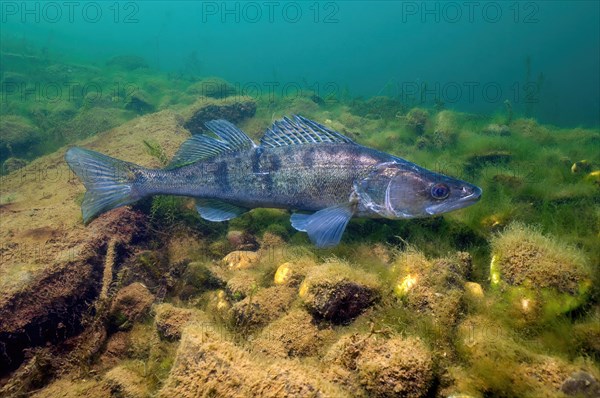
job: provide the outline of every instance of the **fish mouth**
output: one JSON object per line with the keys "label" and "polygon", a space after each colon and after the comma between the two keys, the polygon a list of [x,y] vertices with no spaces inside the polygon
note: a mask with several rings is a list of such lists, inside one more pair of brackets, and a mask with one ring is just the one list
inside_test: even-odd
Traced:
{"label": "fish mouth", "polygon": [[459,209],[469,206],[477,202],[481,197],[482,193],[482,189],[476,186],[464,187],[463,190],[466,194],[470,190],[471,192],[464,196],[456,200],[449,202],[445,202],[433,205],[426,208],[425,210],[427,214],[432,215],[440,214]]}

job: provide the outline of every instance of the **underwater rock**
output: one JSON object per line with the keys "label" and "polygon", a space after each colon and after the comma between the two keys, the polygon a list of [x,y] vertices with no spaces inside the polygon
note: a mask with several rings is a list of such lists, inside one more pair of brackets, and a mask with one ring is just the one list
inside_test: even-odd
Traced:
{"label": "underwater rock", "polygon": [[375,397],[385,397],[396,396],[410,398],[426,397],[434,379],[432,355],[419,339],[394,337],[390,339],[370,339],[356,360],[356,367],[360,381],[364,388]]}
{"label": "underwater rock", "polygon": [[577,173],[584,172],[582,173],[590,172],[592,168],[592,164],[587,160],[582,160],[575,162],[571,167],[571,172],[575,174]]}
{"label": "underwater rock", "polygon": [[256,293],[247,297],[233,305],[231,310],[234,323],[236,327],[246,330],[250,330],[264,326],[278,318],[284,314],[296,297],[296,289],[284,286],[276,286],[258,290]]}
{"label": "underwater rock", "polygon": [[143,57],[134,55],[120,55],[110,58],[106,63],[106,65],[120,68],[131,71],[138,69],[147,68],[150,67]]}
{"label": "underwater rock", "polygon": [[118,366],[108,371],[104,376],[104,381],[109,388],[112,395],[124,398],[142,398],[147,397],[149,393],[143,378],[136,373],[122,366]]}
{"label": "underwater rock", "polygon": [[440,112],[435,116],[434,123],[434,129],[431,135],[431,142],[435,148],[445,148],[453,145],[456,143],[457,135],[457,126],[458,124],[456,116],[453,112],[446,110]]}
{"label": "underwater rock", "polygon": [[185,329],[177,353],[175,361],[168,378],[157,396],[164,398],[178,397],[185,398],[196,398],[199,392],[208,392],[217,397],[242,398],[256,396],[269,398],[290,397],[321,397],[340,398],[352,396],[326,381],[317,371],[297,362],[261,358],[254,356],[224,338],[223,334],[208,327],[191,326]]}
{"label": "underwater rock", "polygon": [[491,286],[503,286],[506,302],[510,302],[515,310],[515,319],[527,322],[537,322],[551,319],[555,316],[574,309],[584,303],[591,287],[591,273],[586,255],[578,249],[566,245],[533,229],[520,224],[514,224],[492,239],[492,260],[490,266]]}
{"label": "underwater rock", "polygon": [[492,262],[490,266],[492,285],[497,285],[502,281],[512,286],[524,286],[538,290],[549,288],[561,293],[567,293],[576,298],[586,293],[591,285],[591,275],[588,262],[584,253],[573,247],[568,246],[551,237],[543,235],[536,230],[520,224],[512,224],[509,228],[492,239]]}
{"label": "underwater rock", "polygon": [[399,271],[398,281],[394,288],[394,292],[413,313],[426,315],[439,325],[455,325],[460,315],[460,306],[464,290],[464,283],[471,270],[471,259],[467,252],[459,252],[453,257],[431,260],[426,259],[423,254],[418,252],[409,251],[402,254],[392,266]]}
{"label": "underwater rock", "polygon": [[260,259],[259,253],[251,251],[233,251],[225,256],[222,261],[227,266],[231,269],[239,270],[252,268]]}
{"label": "underwater rock", "polygon": [[561,391],[567,395],[588,398],[600,397],[600,384],[590,373],[579,371],[572,374],[569,378],[565,380],[561,387]]}
{"label": "underwater rock", "polygon": [[198,295],[207,290],[222,287],[224,286],[224,281],[218,276],[214,274],[212,269],[207,264],[200,262],[190,262],[185,269],[179,281],[182,286],[179,290],[180,297],[185,300]]}
{"label": "underwater rock", "polygon": [[512,159],[512,154],[507,151],[492,151],[488,152],[476,154],[470,156],[466,159],[465,168],[465,172],[469,175],[474,175],[482,168],[486,166],[493,166],[498,167],[507,165]]}
{"label": "underwater rock", "polygon": [[228,294],[234,301],[238,301],[246,297],[254,292],[258,289],[259,282],[256,276],[251,272],[244,270],[235,273],[232,277],[227,280],[226,286],[226,290]]}
{"label": "underwater rock", "polygon": [[585,181],[588,181],[600,186],[600,170],[596,170],[589,173],[589,174],[584,177]]}
{"label": "underwater rock", "polygon": [[224,79],[217,77],[208,77],[190,85],[186,91],[189,95],[197,96],[215,98],[223,98],[231,96],[237,93],[236,87]]}
{"label": "underwater rock", "polygon": [[489,135],[504,136],[509,136],[511,133],[509,127],[506,125],[501,125],[494,123],[492,123],[483,128],[482,132],[485,134]]}
{"label": "underwater rock", "polygon": [[[0,206],[2,225],[0,232],[2,263],[0,270],[0,347],[0,377],[24,363],[24,350],[39,347],[55,347],[67,338],[74,355],[83,357],[100,349],[103,343],[104,328],[94,328],[88,335],[89,323],[83,324],[82,320],[90,314],[104,288],[103,280],[109,281],[111,274],[103,272],[109,264],[116,271],[135,250],[133,245],[145,239],[150,228],[145,214],[127,207],[112,210],[87,225],[82,224],[80,203],[85,188],[73,178],[64,162],[64,149],[34,160],[21,169],[2,178],[2,194],[15,192],[12,203]],[[154,140],[162,146],[169,157],[173,156],[179,146],[190,134],[182,128],[175,112],[163,111],[138,118],[124,125],[90,138],[85,143],[86,147],[102,151],[112,156],[135,160],[148,167],[159,167],[158,161],[146,152],[142,140]],[[53,367],[58,367],[67,356],[64,350],[53,362]],[[113,256],[106,257],[108,246],[114,246]]]}
{"label": "underwater rock", "polygon": [[566,362],[561,358],[537,354],[523,345],[517,334],[495,321],[477,314],[466,319],[457,327],[456,346],[457,350],[467,366],[465,372],[469,377],[469,381],[462,380],[463,388],[469,391],[484,391],[491,396],[526,396],[535,397],[560,396],[560,389],[564,380],[577,369],[577,366]]}
{"label": "underwater rock", "polygon": [[572,344],[577,351],[590,356],[591,357],[600,357],[600,315],[596,314],[584,322],[580,323],[574,325],[571,338],[572,340]]}
{"label": "underwater rock", "polygon": [[424,133],[428,120],[429,116],[429,112],[427,110],[420,108],[413,108],[406,114],[404,118],[407,126],[419,135]]}
{"label": "underwater rock", "polygon": [[219,290],[208,293],[208,302],[205,308],[206,313],[213,315],[217,319],[224,321],[229,320],[229,312],[231,308],[231,302],[227,294],[224,290]]}
{"label": "underwater rock", "polygon": [[399,100],[385,96],[376,96],[370,98],[365,101],[361,100],[353,100],[350,105],[349,109],[352,114],[370,119],[393,119],[398,112],[402,111],[403,107],[401,102]]}
{"label": "underwater rock", "polygon": [[299,286],[302,282],[311,268],[317,265],[313,261],[300,259],[292,262],[286,262],[280,265],[277,269],[274,276],[274,283],[277,285],[285,285],[295,287]]}
{"label": "underwater rock", "polygon": [[181,334],[184,327],[192,323],[197,323],[201,324],[206,323],[210,323],[206,315],[200,310],[176,307],[168,303],[165,303],[154,306],[155,318],[155,326],[160,336],[165,339],[171,341],[177,340],[181,338]]}
{"label": "underwater rock", "polygon": [[7,160],[3,162],[2,169],[2,173],[4,174],[8,174],[15,171],[20,169],[27,165],[28,162],[26,160],[14,157],[11,157],[7,159]]}
{"label": "underwater rock", "polygon": [[193,134],[200,134],[207,131],[205,124],[206,122],[217,119],[224,119],[235,124],[254,115],[256,111],[256,103],[253,98],[245,96],[237,96],[221,99],[201,98],[181,113],[184,119],[184,127]]}
{"label": "underwater rock", "polygon": [[0,150],[4,151],[6,150],[12,155],[13,150],[24,150],[24,147],[40,137],[39,130],[27,119],[23,117],[15,115],[3,115],[0,118]]}
{"label": "underwater rock", "polygon": [[233,230],[227,232],[226,238],[229,243],[234,250],[248,250],[252,251],[258,249],[258,244],[254,236],[244,231]]}
{"label": "underwater rock", "polygon": [[91,378],[72,380],[68,377],[57,379],[43,388],[36,391],[29,397],[34,398],[105,398],[111,396],[111,392],[108,386],[102,381]]}
{"label": "underwater rock", "polygon": [[152,103],[149,94],[142,90],[138,89],[130,95],[127,99],[125,103],[125,109],[141,114],[149,113],[154,111],[155,107]]}
{"label": "underwater rock", "polygon": [[128,355],[131,342],[129,336],[129,332],[119,331],[109,337],[106,342],[104,351],[99,358],[99,362],[104,366],[111,367],[117,366],[120,361]]}
{"label": "underwater rock", "polygon": [[24,75],[20,73],[16,72],[8,71],[4,71],[1,83],[4,90],[18,89],[22,85],[26,85],[29,79]]}
{"label": "underwater rock", "polygon": [[518,189],[524,185],[524,181],[522,177],[512,175],[502,174],[497,174],[492,177],[493,181],[509,189],[514,190]]}
{"label": "underwater rock", "polygon": [[308,310],[316,316],[338,323],[345,323],[359,315],[367,308],[380,298],[380,282],[374,275],[355,269],[345,264],[337,262],[330,262],[317,267],[311,268],[307,276],[300,286],[299,294]]}
{"label": "underwater rock", "polygon": [[132,323],[141,319],[148,314],[150,308],[155,299],[154,295],[150,293],[146,286],[141,283],[137,282],[129,285],[118,291],[113,301],[110,313],[110,317],[112,326],[122,329],[126,329],[131,327]]}
{"label": "underwater rock", "polygon": [[265,327],[252,343],[252,350],[256,352],[260,352],[270,357],[278,357],[282,358],[291,357],[315,356],[323,346],[325,342],[333,333],[331,328],[319,328],[310,314],[305,309],[294,309],[284,316]]}
{"label": "underwater rock", "polygon": [[[281,233],[276,233],[269,231],[264,232],[263,236],[260,240],[260,249],[264,254],[264,252],[284,245],[285,241],[282,237],[282,235],[286,235],[287,232],[283,226]],[[268,229],[271,230],[277,230],[276,226]]]}
{"label": "underwater rock", "polygon": [[369,396],[382,397],[400,396],[405,397],[425,397],[433,384],[434,376],[432,354],[419,339],[395,337],[388,339],[377,338],[364,335],[353,334],[342,337],[330,348],[323,360],[328,366],[335,365],[352,371],[351,375],[341,374],[340,380],[344,384],[353,384],[353,378],[356,377],[360,385],[367,391]]}

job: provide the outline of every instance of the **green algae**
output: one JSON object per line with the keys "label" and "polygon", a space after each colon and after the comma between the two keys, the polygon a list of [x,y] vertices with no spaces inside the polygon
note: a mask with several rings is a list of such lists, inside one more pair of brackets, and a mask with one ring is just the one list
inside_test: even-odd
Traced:
{"label": "green algae", "polygon": [[[286,309],[297,315],[304,304],[298,292],[308,272],[300,272],[295,283],[278,289],[275,279],[280,265],[287,263],[327,269],[333,261],[341,262],[340,276],[359,280],[364,274],[381,282],[376,288],[378,300],[350,323],[334,326],[332,341],[354,332],[365,338],[404,336],[419,338],[434,357],[434,390],[485,396],[560,396],[556,386],[574,366],[598,375],[598,279],[600,220],[598,184],[586,176],[600,168],[599,130],[542,126],[533,119],[522,119],[508,104],[502,112],[489,116],[472,115],[446,110],[408,107],[393,98],[381,97],[369,100],[321,97],[309,91],[297,96],[255,97],[256,115],[238,124],[256,140],[276,118],[299,112],[351,137],[359,143],[403,157],[418,164],[462,178],[483,188],[483,199],[474,206],[440,217],[418,220],[351,220],[341,245],[331,250],[314,250],[305,235],[292,229],[287,210],[256,209],[223,225],[202,221],[188,199],[159,196],[135,206],[150,216],[151,236],[158,242],[181,239],[173,230],[207,239],[197,254],[177,261],[186,265],[180,273],[173,260],[149,250],[136,254],[134,261],[149,281],[165,281],[164,300],[180,307],[182,301],[200,311],[214,312],[217,324],[237,336],[230,339],[242,347],[255,332],[266,345],[274,332],[284,349],[315,355],[332,346],[331,340],[304,341],[300,348],[289,344],[281,331]],[[168,108],[183,112],[203,94],[228,104],[239,99],[235,86],[221,79],[198,76],[188,80],[176,80],[145,67],[143,60],[113,60],[100,81],[93,67],[71,68],[79,79],[89,79],[106,87],[125,80],[132,84],[100,97],[94,95],[43,105],[27,102],[9,105],[0,111],[5,127],[26,133],[6,136],[2,154],[30,159],[119,125],[141,113]],[[153,394],[162,389],[173,367],[178,343],[157,338],[152,321],[130,321],[118,311],[106,321],[115,329],[125,329],[133,342],[131,352],[118,358],[118,365],[98,369],[112,388],[128,388],[123,381],[142,380],[142,391]],[[507,256],[500,237],[515,234],[514,221],[524,224],[517,242],[535,241],[546,250],[545,270],[564,270],[559,274],[532,277],[531,262],[518,270],[500,272],[500,265]],[[226,231],[241,231],[256,239],[261,258],[254,268],[243,271],[223,270],[225,277],[214,271],[214,261],[234,250]],[[457,251],[468,251],[472,257],[472,272],[454,279],[444,269]],[[150,139],[139,143],[163,166],[169,162],[166,150]],[[68,66],[57,63],[39,73],[41,82],[51,73],[66,80]],[[587,271],[579,283],[565,288],[572,272],[583,268]],[[468,297],[464,282],[477,283],[481,288],[481,297]],[[268,303],[286,296],[284,308],[270,311]],[[243,288],[226,290],[242,280],[250,284],[249,294],[242,294]],[[379,391],[373,377],[361,376],[371,391]],[[14,138],[37,141],[27,151]],[[408,289],[420,281],[426,281],[418,295]],[[23,77],[4,73],[6,82],[17,82]],[[364,365],[364,375],[371,373],[375,360]],[[316,322],[310,331],[333,326]],[[421,273],[416,282],[407,282],[412,274]],[[247,310],[261,305],[265,312]],[[301,322],[312,322],[302,313]],[[543,286],[552,278],[556,284]],[[489,266],[496,255],[496,267]]]}

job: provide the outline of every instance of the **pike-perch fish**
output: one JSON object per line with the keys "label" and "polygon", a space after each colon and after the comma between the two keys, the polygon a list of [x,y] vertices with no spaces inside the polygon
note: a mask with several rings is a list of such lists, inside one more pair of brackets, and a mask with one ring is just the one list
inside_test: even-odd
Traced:
{"label": "pike-perch fish", "polygon": [[177,195],[195,198],[197,211],[203,219],[216,222],[230,220],[254,208],[282,208],[292,211],[291,224],[297,230],[306,232],[311,241],[319,248],[331,247],[338,244],[351,217],[402,219],[432,216],[469,206],[480,199],[482,191],[475,185],[428,170],[401,158],[358,144],[348,137],[312,120],[296,115],[275,122],[266,132],[258,145],[242,131],[226,120],[207,121],[206,126],[214,135],[196,135],[184,142],[166,169],[149,169],[82,148],[72,147],[66,153],[66,162],[87,188],[82,205],[82,213],[85,224],[102,213],[137,201],[149,195]]}

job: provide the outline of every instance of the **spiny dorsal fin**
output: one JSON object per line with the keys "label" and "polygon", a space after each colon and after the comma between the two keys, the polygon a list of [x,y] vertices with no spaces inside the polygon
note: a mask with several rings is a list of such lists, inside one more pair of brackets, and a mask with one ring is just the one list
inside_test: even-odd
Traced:
{"label": "spiny dorsal fin", "polygon": [[228,143],[232,150],[246,149],[249,148],[256,147],[256,144],[241,130],[231,123],[222,119],[217,120],[213,120],[205,123],[205,126],[223,140]]}
{"label": "spiny dorsal fin", "polygon": [[169,169],[186,165],[202,160],[207,160],[227,151],[235,151],[250,148],[256,145],[245,133],[226,120],[219,119],[207,122],[205,124],[207,128],[220,138],[220,140],[202,134],[194,136],[183,143],[170,163],[167,167]]}
{"label": "spiny dorsal fin", "polygon": [[293,145],[315,144],[322,143],[338,143],[355,144],[352,140],[340,133],[330,129],[318,123],[298,115],[294,115],[292,119],[285,117],[281,120],[274,122],[261,139],[261,146],[266,147],[275,147]]}

